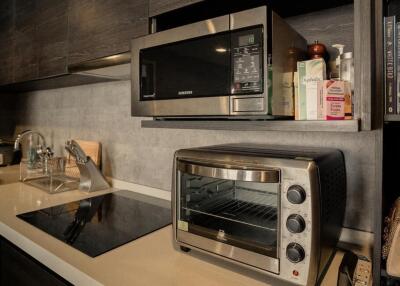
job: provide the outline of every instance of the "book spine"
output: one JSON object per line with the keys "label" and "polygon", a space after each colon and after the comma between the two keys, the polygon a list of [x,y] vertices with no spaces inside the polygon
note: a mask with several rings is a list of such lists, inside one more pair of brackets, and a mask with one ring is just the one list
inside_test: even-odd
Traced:
{"label": "book spine", "polygon": [[400,22],[396,24],[396,63],[395,65],[396,81],[397,101],[396,99],[397,108],[396,113],[399,114],[400,114]]}
{"label": "book spine", "polygon": [[384,41],[385,53],[385,107],[386,114],[393,114],[397,113],[397,109],[396,105],[397,101],[396,82],[395,77],[395,42],[395,16],[386,17],[384,21],[385,37]]}

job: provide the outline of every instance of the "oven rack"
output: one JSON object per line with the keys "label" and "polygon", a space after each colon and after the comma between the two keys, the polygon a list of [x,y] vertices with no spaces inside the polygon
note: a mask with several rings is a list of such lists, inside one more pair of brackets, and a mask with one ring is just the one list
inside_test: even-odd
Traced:
{"label": "oven rack", "polygon": [[272,231],[276,231],[277,220],[278,212],[275,206],[261,204],[233,199],[219,199],[212,205],[206,208],[203,206],[200,208],[196,208],[182,207],[183,210],[225,220]]}

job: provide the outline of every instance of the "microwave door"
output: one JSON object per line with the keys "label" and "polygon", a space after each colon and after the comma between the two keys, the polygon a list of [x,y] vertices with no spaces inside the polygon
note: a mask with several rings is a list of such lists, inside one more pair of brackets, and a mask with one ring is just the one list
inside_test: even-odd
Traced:
{"label": "microwave door", "polygon": [[181,98],[208,97],[226,95],[230,95],[230,63],[231,59],[230,54],[230,33],[226,32],[178,42],[140,50],[140,79],[141,84],[140,95],[140,101],[175,99]]}

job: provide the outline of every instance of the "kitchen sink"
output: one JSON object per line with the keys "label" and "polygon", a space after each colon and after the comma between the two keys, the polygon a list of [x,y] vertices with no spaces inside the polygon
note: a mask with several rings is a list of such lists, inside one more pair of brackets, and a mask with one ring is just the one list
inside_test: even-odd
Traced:
{"label": "kitchen sink", "polygon": [[25,181],[25,183],[32,186],[40,189],[52,194],[53,193],[58,193],[71,190],[78,189],[79,183],[79,179],[61,175],[59,176],[48,176],[32,179]]}

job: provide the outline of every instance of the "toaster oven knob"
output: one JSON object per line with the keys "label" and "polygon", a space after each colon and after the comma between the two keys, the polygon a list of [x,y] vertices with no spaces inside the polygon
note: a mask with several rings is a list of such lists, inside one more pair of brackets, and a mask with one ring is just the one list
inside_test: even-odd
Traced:
{"label": "toaster oven knob", "polygon": [[302,261],[305,257],[305,252],[303,248],[300,244],[296,243],[291,243],[287,246],[286,251],[286,255],[289,261],[293,263],[297,263]]}
{"label": "toaster oven knob", "polygon": [[301,186],[297,185],[293,185],[289,187],[287,193],[287,198],[290,203],[295,204],[300,204],[304,202],[306,198],[306,193],[304,189]]}
{"label": "toaster oven knob", "polygon": [[286,222],[286,226],[288,230],[292,233],[300,233],[304,231],[306,224],[302,216],[297,214],[293,214],[289,216]]}

